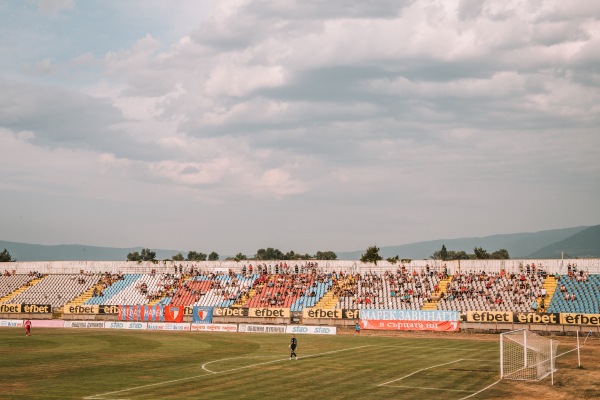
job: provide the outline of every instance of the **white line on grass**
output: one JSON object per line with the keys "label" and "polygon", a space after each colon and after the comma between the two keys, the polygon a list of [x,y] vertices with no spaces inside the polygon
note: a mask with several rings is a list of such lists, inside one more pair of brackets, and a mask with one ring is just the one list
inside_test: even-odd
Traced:
{"label": "white line on grass", "polygon": [[[277,362],[288,360],[288,358],[284,358],[282,359],[278,359],[250,365],[239,367],[232,369],[221,371],[212,371],[205,368],[205,366],[211,363],[219,361],[224,361],[229,359],[217,360],[208,362],[202,365],[202,369],[214,374],[218,374],[223,373],[235,371],[242,369],[250,368],[256,366],[264,365]],[[347,349],[336,350],[317,354],[298,357],[298,359],[304,359],[314,357],[346,351],[351,350],[367,347],[371,347],[374,345],[366,345],[364,346],[360,346]]]}
{"label": "white line on grass", "polygon": [[449,389],[439,388],[419,387],[410,386],[398,385],[386,385],[386,387],[403,388],[415,389],[428,390],[444,391],[461,392],[466,392],[470,393],[473,392],[469,390]]}
{"label": "white line on grass", "polygon": [[[459,400],[464,400],[474,396],[486,390],[499,383],[502,379],[500,379],[482,389],[468,396],[462,398]],[[577,350],[577,348],[570,350],[557,355],[556,358],[560,357],[569,353]]]}
{"label": "white line on grass", "polygon": [[412,349],[418,349],[439,350],[443,350],[454,351],[459,350],[463,351],[492,352],[498,352],[498,348],[488,349],[478,349],[464,348],[456,349],[458,348],[442,347],[417,346],[390,345],[385,346],[376,346],[383,348],[389,348]]}
{"label": "white line on grass", "polygon": [[463,361],[462,359],[458,359],[458,360],[453,361],[424,368],[420,369],[402,377],[390,381],[377,385],[378,387],[383,386],[393,382],[399,381],[418,373],[426,370],[436,368],[442,366],[451,364]]}
{"label": "white line on grass", "polygon": [[490,388],[500,382],[501,381],[500,379],[495,382],[480,390],[467,396],[460,399],[458,400],[462,400],[470,398]]}
{"label": "white line on grass", "polygon": [[[163,385],[194,379],[201,377],[212,376],[205,374],[172,380],[139,386],[95,395],[84,397],[84,400],[101,400],[105,396],[113,394],[126,392],[134,390]],[[253,364],[245,366],[222,371],[215,372],[205,369],[204,366],[211,362],[203,364],[203,369],[213,375],[236,371],[238,370],[266,364],[288,360],[288,358],[284,358],[271,361]],[[299,359],[303,359],[310,358],[346,351],[354,350],[367,347],[371,347],[375,345],[364,345],[366,346],[361,346],[343,349],[320,353],[299,357]],[[227,358],[229,359],[215,360],[216,361],[225,361],[233,358]]]}

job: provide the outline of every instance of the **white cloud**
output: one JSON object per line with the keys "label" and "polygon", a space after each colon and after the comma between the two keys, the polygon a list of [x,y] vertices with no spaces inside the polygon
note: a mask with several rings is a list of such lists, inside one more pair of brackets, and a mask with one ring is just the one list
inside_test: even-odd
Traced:
{"label": "white cloud", "polygon": [[64,11],[69,11],[75,8],[75,0],[37,0],[38,4],[38,8],[40,12],[49,15],[54,16],[59,14]]}
{"label": "white cloud", "polygon": [[[596,210],[581,208],[567,212],[553,204],[539,206],[538,215],[510,226],[511,207],[518,207],[517,197],[554,196],[555,190],[577,190],[581,181],[595,182],[597,173],[599,111],[600,12],[588,1],[495,2],[449,1],[322,2],[312,1],[260,2],[259,1],[181,2],[178,8],[158,1],[93,3],[39,2],[40,11],[73,22],[67,35],[52,24],[31,32],[44,36],[46,29],[65,42],[72,39],[81,14],[97,7],[118,17],[104,23],[111,32],[130,32],[126,16],[140,14],[139,38],[120,41],[100,29],[69,52],[62,47],[21,57],[26,62],[8,72],[0,83],[0,134],[5,155],[10,156],[12,178],[0,183],[2,190],[24,190],[38,182],[37,192],[76,194],[89,200],[96,196],[135,215],[141,202],[157,212],[157,218],[177,232],[172,240],[188,240],[183,211],[217,228],[232,214],[242,224],[262,227],[255,234],[278,240],[269,228],[283,219],[300,221],[297,239],[309,247],[345,232],[330,248],[351,249],[347,244],[381,239],[389,244],[463,234],[470,235],[520,230],[543,214],[560,214],[566,226],[581,224]],[[426,237],[386,236],[377,224],[409,222],[406,232],[419,231]],[[486,233],[478,223],[436,225],[435,220],[445,221],[449,214],[457,221],[490,220]],[[315,224],[331,216],[331,230],[313,238]],[[589,204],[600,195],[598,185],[587,185],[583,196]],[[227,235],[216,228],[202,240]],[[43,171],[27,161],[44,160]],[[371,213],[375,225],[361,223]],[[238,211],[252,204],[252,215]],[[231,240],[241,244],[245,239],[241,233]],[[27,171],[28,178],[19,179],[17,171]],[[349,233],[345,223],[357,227]],[[26,42],[18,50],[28,52]]]}

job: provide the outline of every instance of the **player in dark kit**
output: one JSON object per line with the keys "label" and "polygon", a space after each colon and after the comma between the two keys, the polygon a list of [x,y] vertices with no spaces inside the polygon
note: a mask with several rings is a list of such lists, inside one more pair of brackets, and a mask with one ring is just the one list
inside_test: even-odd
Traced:
{"label": "player in dark kit", "polygon": [[293,356],[296,360],[298,359],[297,355],[295,352],[295,350],[297,346],[297,340],[295,337],[295,335],[292,335],[291,343],[290,343],[289,347],[291,351],[290,358],[291,361]]}

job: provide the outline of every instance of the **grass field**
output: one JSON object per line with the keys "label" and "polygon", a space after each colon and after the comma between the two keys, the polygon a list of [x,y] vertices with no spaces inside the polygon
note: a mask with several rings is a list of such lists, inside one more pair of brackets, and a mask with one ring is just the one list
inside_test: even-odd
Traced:
{"label": "grass field", "polygon": [[[270,334],[117,331],[105,330],[34,329],[32,336],[26,337],[21,329],[0,327],[0,399],[79,399],[102,400],[131,399],[424,399],[491,399],[510,398],[553,399],[600,398],[600,346],[598,338],[590,338],[582,351],[582,369],[577,368],[577,352],[571,352],[558,358],[554,386],[550,386],[550,378],[537,382],[499,381],[499,344],[497,335],[480,335],[404,334],[392,337],[363,335],[299,335],[298,360],[289,361],[288,346],[290,335]],[[560,337],[559,354],[575,348],[574,338]]]}

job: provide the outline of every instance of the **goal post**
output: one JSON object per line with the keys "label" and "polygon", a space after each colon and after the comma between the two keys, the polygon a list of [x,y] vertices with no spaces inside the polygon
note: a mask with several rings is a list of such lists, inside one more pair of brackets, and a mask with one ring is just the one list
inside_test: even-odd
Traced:
{"label": "goal post", "polygon": [[557,352],[558,342],[544,337],[534,333],[526,329],[521,329],[502,333],[500,336],[500,367],[501,379],[526,380],[534,381],[543,379],[555,372],[555,363]]}

